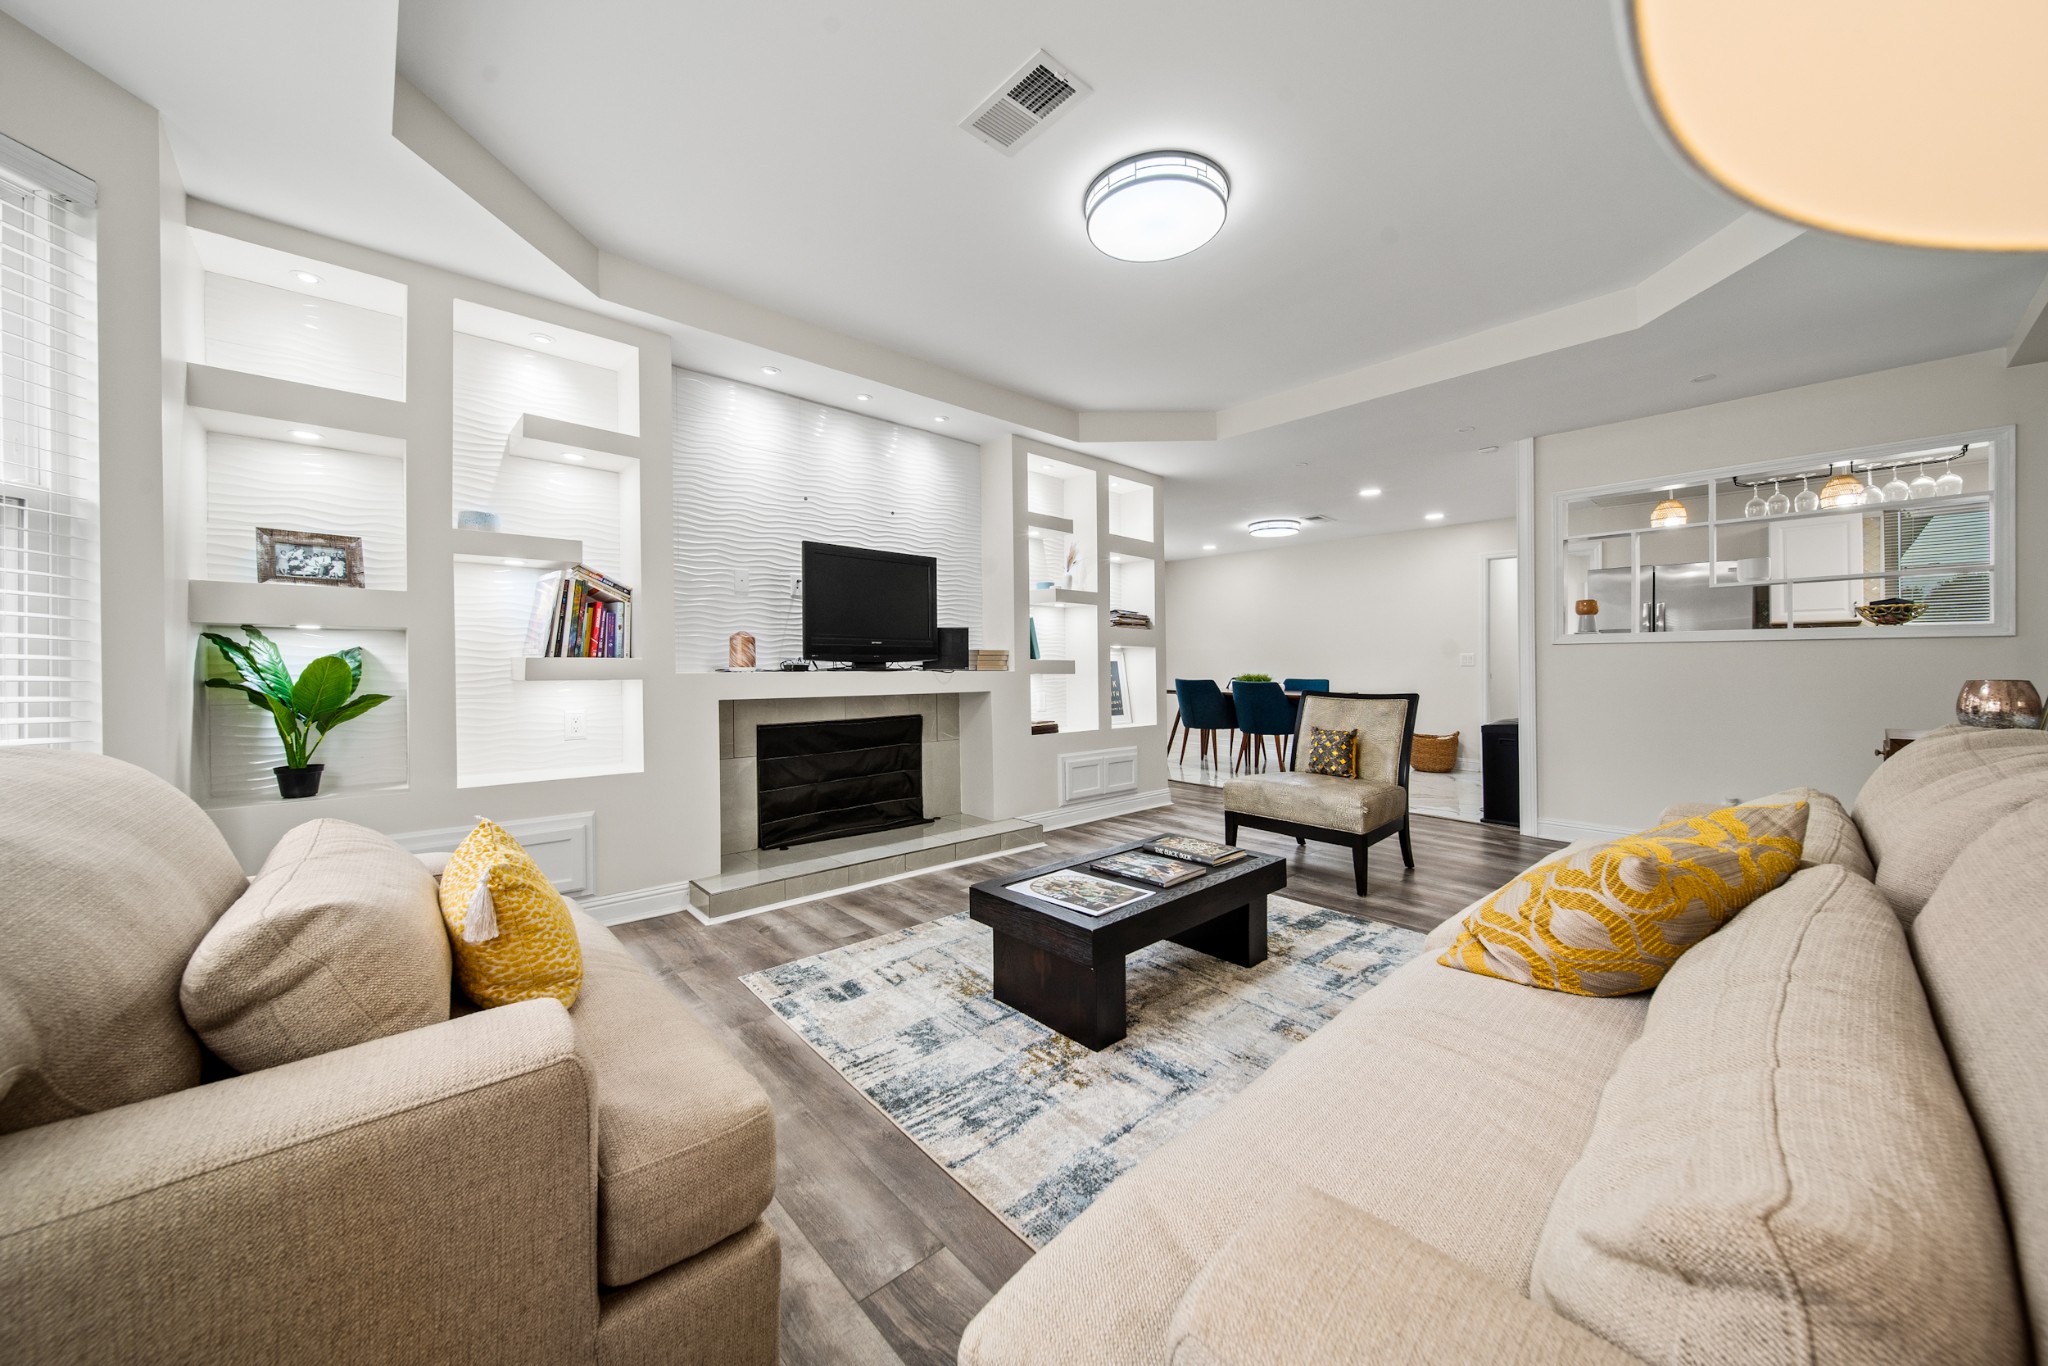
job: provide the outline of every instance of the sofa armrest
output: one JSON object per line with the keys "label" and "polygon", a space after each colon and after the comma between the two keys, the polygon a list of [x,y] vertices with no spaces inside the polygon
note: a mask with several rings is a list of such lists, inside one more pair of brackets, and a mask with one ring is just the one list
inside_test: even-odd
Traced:
{"label": "sofa armrest", "polygon": [[1237,1232],[1193,1280],[1170,1322],[1167,1347],[1174,1366],[1255,1366],[1278,1361],[1330,1363],[1463,1362],[1516,1363],[1531,1366],[1619,1366],[1635,1359],[1586,1330],[1354,1206],[1304,1185]]}
{"label": "sofa armrest", "polygon": [[307,1353],[359,1360],[556,1362],[589,1356],[597,1315],[594,1112],[566,1010],[550,999],[497,1009],[0,1138],[0,1359],[43,1363],[139,1361],[264,1362]]}

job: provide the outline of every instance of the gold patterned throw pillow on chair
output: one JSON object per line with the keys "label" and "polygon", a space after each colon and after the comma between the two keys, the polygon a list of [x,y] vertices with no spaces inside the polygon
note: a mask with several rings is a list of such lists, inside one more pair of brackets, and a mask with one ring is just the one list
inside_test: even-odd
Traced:
{"label": "gold patterned throw pillow on chair", "polygon": [[1437,962],[1449,967],[1545,989],[1587,996],[1620,996],[1653,989],[1677,958],[1752,901],[1784,882],[1799,866],[1808,811],[1804,801],[1781,805],[1733,807],[1673,822],[1528,870],[1467,914],[1462,930]]}
{"label": "gold patterned throw pillow on chair", "polygon": [[1346,778],[1357,778],[1357,729],[1333,730],[1312,726],[1306,768],[1307,773]]}
{"label": "gold patterned throw pillow on chair", "polygon": [[566,903],[524,849],[505,829],[483,819],[455,851],[442,874],[439,891],[442,914],[450,932],[458,982],[465,994],[480,1007],[492,1007],[547,996],[573,1006],[580,989],[584,969],[578,937]]}

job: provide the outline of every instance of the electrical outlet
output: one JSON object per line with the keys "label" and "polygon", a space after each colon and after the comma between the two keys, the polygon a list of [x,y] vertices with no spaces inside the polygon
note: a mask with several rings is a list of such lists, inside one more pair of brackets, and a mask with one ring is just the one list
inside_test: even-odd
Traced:
{"label": "electrical outlet", "polygon": [[563,711],[563,740],[568,741],[579,741],[587,738],[585,712],[579,708],[570,708]]}
{"label": "electrical outlet", "polygon": [[1460,653],[1458,661],[1460,667],[1476,667],[1477,658],[1475,653]]}

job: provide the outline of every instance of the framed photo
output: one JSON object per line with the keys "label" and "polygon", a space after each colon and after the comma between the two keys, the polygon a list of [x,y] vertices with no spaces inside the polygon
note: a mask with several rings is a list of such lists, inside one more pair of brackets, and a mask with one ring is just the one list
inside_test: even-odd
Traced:
{"label": "framed photo", "polygon": [[361,537],[258,527],[257,581],[261,582],[315,583],[364,588],[363,545]]}

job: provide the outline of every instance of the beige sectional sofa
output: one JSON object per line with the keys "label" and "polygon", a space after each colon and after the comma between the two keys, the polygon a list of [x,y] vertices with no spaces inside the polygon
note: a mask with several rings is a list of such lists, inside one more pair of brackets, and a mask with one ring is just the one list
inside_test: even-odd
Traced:
{"label": "beige sectional sofa", "polygon": [[[549,998],[475,1013],[451,1006],[447,949],[427,874],[386,839],[345,826],[361,857],[266,871],[252,889],[207,816],[169,785],[133,767],[90,755],[0,751],[0,1307],[0,1360],[11,1362],[188,1362],[771,1363],[778,1357],[779,1245],[761,1217],[774,1189],[774,1123],[765,1094],[698,1021],[597,922],[576,914],[586,974],[573,1010]],[[334,906],[410,886],[408,961],[372,981],[336,958],[334,915],[272,919],[278,974],[367,1020],[421,1013],[433,1022],[334,1049],[244,1010],[231,1049],[286,1041],[302,1056],[236,1076],[206,1051],[179,1004],[189,965],[224,912],[279,880]],[[217,991],[226,961],[210,956],[199,991]]]}
{"label": "beige sectional sofa", "polygon": [[1815,791],[1803,868],[1681,959],[1653,994],[1598,1000],[1541,991],[1437,965],[1457,918],[1431,936],[1431,945],[1208,1119],[1132,1170],[1017,1274],[967,1329],[963,1363],[1548,1362],[2021,1362],[2048,1354],[2048,733],[1949,729],[1915,743],[1876,772],[1848,813]]}

